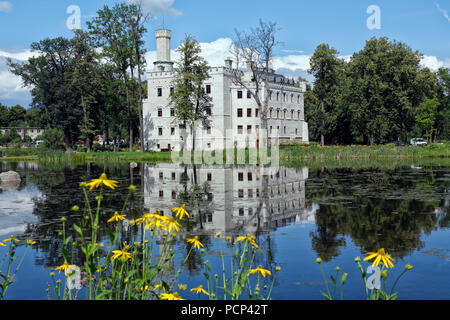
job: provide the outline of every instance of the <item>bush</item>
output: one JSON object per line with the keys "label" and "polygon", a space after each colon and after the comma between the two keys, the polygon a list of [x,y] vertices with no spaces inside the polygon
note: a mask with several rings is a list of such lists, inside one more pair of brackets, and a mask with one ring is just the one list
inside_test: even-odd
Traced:
{"label": "bush", "polygon": [[65,149],[64,138],[64,134],[62,130],[56,129],[48,129],[42,134],[42,138],[43,142],[39,147],[44,149],[59,150],[63,150]]}

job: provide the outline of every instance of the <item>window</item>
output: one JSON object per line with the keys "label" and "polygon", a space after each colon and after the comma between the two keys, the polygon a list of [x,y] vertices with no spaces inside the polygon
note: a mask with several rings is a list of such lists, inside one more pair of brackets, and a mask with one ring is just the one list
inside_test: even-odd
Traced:
{"label": "window", "polygon": [[296,127],[295,132],[296,137],[298,134],[298,129]]}
{"label": "window", "polygon": [[176,173],[174,172],[172,172],[171,175],[172,180],[176,180]]}
{"label": "window", "polygon": [[206,128],[207,134],[211,134],[211,127],[208,127]]}
{"label": "window", "polygon": [[163,135],[163,128],[158,128],[158,135],[161,136]]}
{"label": "window", "polygon": [[270,109],[270,118],[273,118],[273,111],[274,110]]}
{"label": "window", "polygon": [[243,93],[240,89],[238,92],[237,90],[237,97],[238,99],[242,99],[243,95]]}
{"label": "window", "polygon": [[163,172],[159,172],[159,179],[162,180],[163,180],[164,174],[163,176]]}
{"label": "window", "polygon": [[238,180],[240,181],[244,181],[244,173],[243,172],[239,172],[238,175]]}
{"label": "window", "polygon": [[211,93],[211,85],[206,85],[206,93],[209,94]]}
{"label": "window", "polygon": [[298,100],[298,104],[300,104],[300,95],[298,95],[297,100]]}
{"label": "window", "polygon": [[175,128],[173,127],[171,127],[171,134],[172,136],[175,135]]}
{"label": "window", "polygon": [[243,127],[244,126],[240,125],[238,127],[237,125],[238,134],[242,134],[243,132]]}
{"label": "window", "polygon": [[244,216],[244,208],[239,208],[239,216]]}
{"label": "window", "polygon": [[301,113],[302,112],[298,111],[298,120],[302,119],[301,118]]}
{"label": "window", "polygon": [[249,216],[253,215],[253,208],[248,208],[248,214]]}
{"label": "window", "polygon": [[279,92],[277,92],[277,96],[276,101],[279,101]]}
{"label": "window", "polygon": [[274,92],[270,91],[269,94],[269,99],[272,100],[272,93]]}
{"label": "window", "polygon": [[256,190],[256,197],[260,197],[260,190],[258,187]]}
{"label": "window", "polygon": [[252,173],[250,172],[248,172],[248,181],[252,181]]}
{"label": "window", "polygon": [[283,112],[283,117],[285,120],[287,116],[287,112],[285,109]]}
{"label": "window", "polygon": [[238,192],[238,197],[240,198],[244,198],[244,190],[243,189],[239,189]]}
{"label": "window", "polygon": [[162,96],[162,88],[157,88],[157,96],[160,97]]}
{"label": "window", "polygon": [[162,117],[163,115],[163,113],[162,108],[158,108],[158,117]]}
{"label": "window", "polygon": [[250,91],[247,91],[247,99],[251,99],[252,96]]}
{"label": "window", "polygon": [[173,95],[174,91],[174,89],[172,86],[170,89],[170,95]]}
{"label": "window", "polygon": [[212,214],[208,214],[207,217],[207,221],[208,223],[212,223],[213,221],[213,215]]}
{"label": "window", "polygon": [[176,109],[172,108],[170,110],[170,116],[173,117],[175,116],[175,110]]}
{"label": "window", "polygon": [[176,191],[172,191],[172,199],[175,200],[176,198]]}
{"label": "window", "polygon": [[270,134],[272,134],[272,126],[270,126]]}
{"label": "window", "polygon": [[164,192],[165,191],[161,190],[159,192],[159,198],[163,198],[164,196]]}
{"label": "window", "polygon": [[253,198],[253,189],[248,189],[248,198]]}
{"label": "window", "polygon": [[286,126],[284,126],[284,134],[286,134],[286,133],[287,129],[286,131]]}
{"label": "window", "polygon": [[258,107],[255,111],[255,117],[259,118],[257,117],[259,117],[259,113],[260,109]]}
{"label": "window", "polygon": [[242,108],[238,108],[237,111],[237,117],[241,118],[242,116],[243,118],[243,112]]}
{"label": "window", "polygon": [[293,94],[291,94],[291,103],[293,103]]}
{"label": "window", "polygon": [[206,114],[210,116],[212,114],[211,109],[211,107],[206,107]]}
{"label": "window", "polygon": [[207,175],[207,181],[212,181],[212,175],[213,174],[209,173]]}
{"label": "window", "polygon": [[247,110],[247,117],[251,117],[252,115],[252,110],[253,109],[249,108]]}
{"label": "window", "polygon": [[278,108],[277,113],[277,118],[280,118],[280,111]]}
{"label": "window", "polygon": [[291,110],[291,119],[294,119],[294,110]]}
{"label": "window", "polygon": [[157,149],[160,149],[160,144],[157,144]]}
{"label": "window", "polygon": [[252,130],[252,126],[250,125],[248,125],[247,128],[247,134],[251,134]]}

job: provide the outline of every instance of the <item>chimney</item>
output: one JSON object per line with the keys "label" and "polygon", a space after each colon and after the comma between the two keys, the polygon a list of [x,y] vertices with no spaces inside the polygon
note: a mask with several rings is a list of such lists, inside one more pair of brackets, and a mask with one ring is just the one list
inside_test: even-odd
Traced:
{"label": "chimney", "polygon": [[170,45],[171,35],[171,31],[166,29],[156,30],[156,35],[157,57],[157,61],[154,63],[156,71],[173,71],[173,62],[171,62]]}
{"label": "chimney", "polygon": [[253,67],[254,63],[253,61],[247,61],[246,64],[246,72],[251,72],[253,71]]}
{"label": "chimney", "polygon": [[225,67],[230,68],[228,69],[232,69],[232,65],[233,61],[229,58],[228,57],[225,61]]}

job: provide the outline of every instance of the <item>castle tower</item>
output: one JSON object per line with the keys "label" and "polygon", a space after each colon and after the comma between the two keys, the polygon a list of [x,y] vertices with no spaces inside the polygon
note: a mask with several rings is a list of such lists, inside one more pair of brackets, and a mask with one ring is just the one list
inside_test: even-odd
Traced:
{"label": "castle tower", "polygon": [[155,71],[173,71],[173,63],[171,59],[170,49],[171,31],[166,29],[156,30],[157,57],[157,61],[154,62],[155,67]]}

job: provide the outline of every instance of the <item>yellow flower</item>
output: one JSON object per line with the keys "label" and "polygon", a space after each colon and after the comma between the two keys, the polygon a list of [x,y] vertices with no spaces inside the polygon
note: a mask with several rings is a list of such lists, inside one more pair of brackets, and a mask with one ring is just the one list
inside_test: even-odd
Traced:
{"label": "yellow flower", "polygon": [[107,221],[107,223],[116,222],[125,220],[126,216],[127,215],[121,215],[117,212],[115,212],[113,216]]}
{"label": "yellow flower", "polygon": [[27,240],[27,244],[29,245],[33,245],[36,244],[36,241],[31,240]]}
{"label": "yellow flower", "polygon": [[129,247],[127,244],[122,250],[115,250],[114,249],[112,258],[114,259],[118,259],[119,258],[124,262],[130,259],[134,260],[132,256],[132,254],[127,251]]}
{"label": "yellow flower", "polygon": [[154,214],[147,214],[148,216],[145,221],[147,223],[145,227],[145,229],[148,229],[154,226],[159,229],[166,231],[167,231],[166,221],[166,217],[160,215],[156,213]]}
{"label": "yellow flower", "polygon": [[0,246],[6,246],[4,243],[0,242]]}
{"label": "yellow flower", "polygon": [[135,223],[139,225],[146,223],[148,223],[154,218],[154,214],[148,213],[147,213],[142,216],[142,217],[135,220]]}
{"label": "yellow flower", "polygon": [[165,289],[163,285],[161,284],[156,285],[154,286],[154,290],[160,290],[165,291]]}
{"label": "yellow flower", "polygon": [[165,221],[169,230],[167,231],[171,232],[174,228],[176,230],[174,231],[179,231],[181,226],[174,218],[167,218],[166,221]]}
{"label": "yellow flower", "polygon": [[254,246],[252,247],[258,248],[258,246],[254,240],[254,237],[249,234],[248,234],[245,236],[237,237],[236,240],[238,242],[242,241],[242,242],[246,243],[248,242]]}
{"label": "yellow flower", "polygon": [[86,184],[86,187],[90,187],[90,191],[94,189],[94,188],[98,188],[100,185],[104,185],[114,190],[117,187],[118,181],[112,180],[108,180],[106,175],[104,172],[100,177],[99,179],[92,179],[91,182]]}
{"label": "yellow flower", "polygon": [[3,242],[9,242],[12,241],[19,242],[21,241],[15,238],[11,235],[10,238],[3,240]]}
{"label": "yellow flower", "polygon": [[186,239],[187,242],[193,244],[193,245],[195,248],[200,249],[200,246],[203,247],[205,246],[200,242],[198,237],[196,236],[197,237],[191,238]]}
{"label": "yellow flower", "polygon": [[259,264],[258,267],[254,269],[250,270],[249,271],[250,274],[253,274],[258,272],[264,277],[266,277],[266,275],[271,275],[271,272],[269,270],[263,269]]}
{"label": "yellow flower", "polygon": [[183,291],[187,289],[187,285],[183,284],[179,284],[178,286],[181,292],[182,291]]}
{"label": "yellow flower", "polygon": [[414,267],[412,265],[408,264],[404,267],[408,270],[410,270]]}
{"label": "yellow flower", "polygon": [[183,205],[177,208],[173,208],[172,211],[172,212],[176,212],[176,217],[180,219],[181,221],[185,215],[189,218],[190,216],[186,210],[186,207],[183,203]]}
{"label": "yellow flower", "polygon": [[190,292],[194,292],[198,294],[202,293],[209,296],[209,293],[205,290],[204,289],[202,285],[200,285],[196,288],[194,288],[190,290]]}
{"label": "yellow flower", "polygon": [[65,274],[65,276],[67,276],[67,272],[69,268],[70,270],[73,266],[68,264],[66,260],[64,263],[64,264],[56,268],[56,270],[60,271],[60,273],[62,269],[63,270]]}
{"label": "yellow flower", "polygon": [[394,267],[393,263],[389,260],[393,260],[393,259],[388,253],[384,252],[386,251],[382,248],[375,252],[369,252],[365,254],[368,255],[364,260],[365,261],[371,260],[371,259],[375,258],[374,262],[373,263],[374,266],[378,266],[380,262],[381,261],[387,269],[388,268],[392,268]]}
{"label": "yellow flower", "polygon": [[164,293],[160,295],[161,299],[166,300],[186,300],[182,298],[181,298],[177,292],[176,292],[172,294]]}

